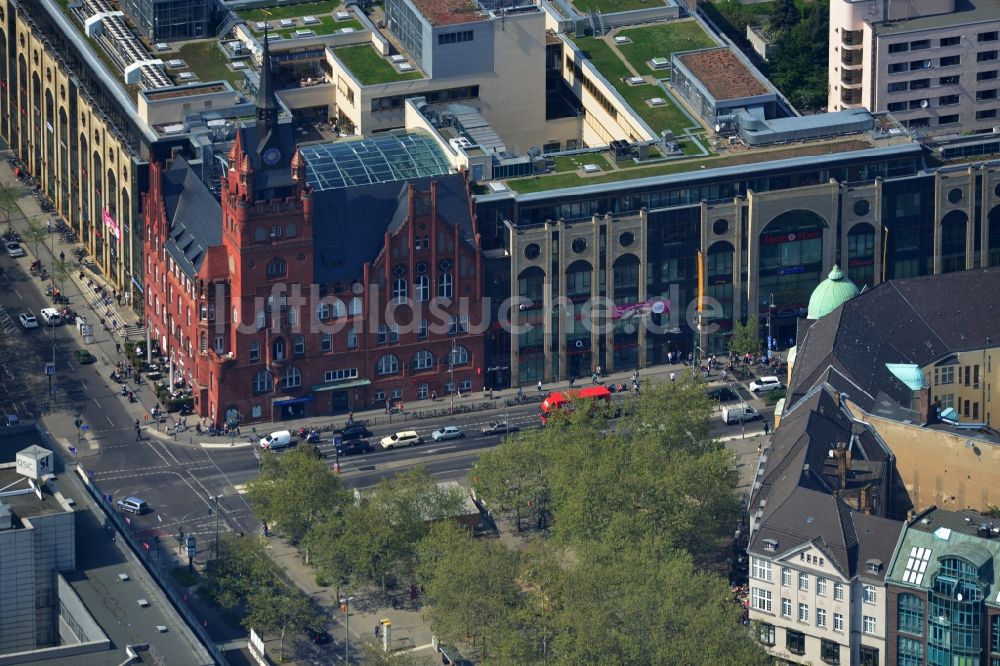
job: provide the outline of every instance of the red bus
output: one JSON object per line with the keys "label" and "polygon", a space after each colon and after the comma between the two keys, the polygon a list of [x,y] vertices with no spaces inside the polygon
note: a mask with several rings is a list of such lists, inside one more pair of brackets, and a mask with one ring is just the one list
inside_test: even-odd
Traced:
{"label": "red bus", "polygon": [[611,400],[611,393],[605,386],[596,386],[577,390],[565,391],[555,391],[549,394],[541,404],[540,418],[544,426],[547,422],[549,414],[564,408],[574,400],[581,400],[593,402],[602,402],[610,404]]}

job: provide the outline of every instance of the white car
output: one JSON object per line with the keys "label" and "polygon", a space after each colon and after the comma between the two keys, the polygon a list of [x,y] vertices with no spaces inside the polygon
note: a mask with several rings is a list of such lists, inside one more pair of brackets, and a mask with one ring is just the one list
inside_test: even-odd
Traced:
{"label": "white car", "polygon": [[25,251],[21,245],[16,242],[8,242],[4,244],[6,249],[10,257],[15,258],[22,257],[26,255]]}
{"label": "white car", "polygon": [[442,441],[463,438],[465,435],[458,427],[452,426],[447,426],[432,432],[431,436],[434,441]]}
{"label": "white car", "polygon": [[21,313],[19,317],[20,324],[26,329],[31,329],[38,328],[39,324],[36,318],[33,314],[27,313]]}
{"label": "white car", "polygon": [[754,393],[767,392],[772,390],[785,388],[785,385],[775,376],[764,376],[750,383],[749,390]]}

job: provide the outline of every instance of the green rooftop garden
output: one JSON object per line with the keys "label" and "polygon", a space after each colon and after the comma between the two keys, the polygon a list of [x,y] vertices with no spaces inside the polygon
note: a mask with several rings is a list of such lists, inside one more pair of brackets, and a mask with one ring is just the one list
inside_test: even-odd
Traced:
{"label": "green rooftop garden", "polygon": [[661,0],[572,0],[571,4],[573,4],[577,10],[582,12],[595,11],[603,13],[610,13],[641,9],[646,9],[664,4]]}
{"label": "green rooftop garden", "polygon": [[765,160],[776,160],[857,150],[872,147],[868,142],[856,138],[842,141],[832,141],[772,150],[757,150],[738,154],[698,159],[679,159],[655,165],[622,169],[591,176],[581,176],[575,170],[547,175],[511,180],[506,183],[510,188],[520,193],[530,193],[571,187],[613,182],[694,171],[704,168],[715,168],[755,163]]}
{"label": "green rooftop garden", "polygon": [[[341,21],[336,20],[332,15],[317,15],[318,23],[307,25],[299,21],[295,27],[283,29],[270,29],[268,34],[275,34],[280,35],[285,39],[291,39],[294,33],[298,30],[312,30],[316,36],[323,36],[335,33],[343,28],[353,28],[360,31],[363,27],[359,21],[352,19]],[[250,23],[249,26],[252,32],[256,34],[263,34],[263,30],[257,30],[255,23]]]}
{"label": "green rooftop garden", "polygon": [[180,56],[185,62],[190,70],[195,73],[199,80],[204,82],[219,80],[227,80],[237,89],[242,79],[242,74],[232,70],[228,67],[229,61],[221,51],[216,40],[203,41],[185,43],[179,50]]}
{"label": "green rooftop garden", "polygon": [[[616,46],[638,73],[647,74],[654,71],[645,63],[656,57],[663,57],[669,60],[672,53],[718,46],[704,31],[697,22],[691,20],[652,25],[645,27],[621,30],[615,35],[629,37],[633,43]],[[668,70],[657,70],[655,76],[666,77]]]}
{"label": "green rooftop garden", "polygon": [[[661,87],[648,84],[635,86],[628,84],[627,79],[633,76],[623,61],[604,40],[591,37],[576,37],[574,41],[584,54],[633,109],[657,134],[664,129],[672,130],[677,137],[681,136],[684,128],[697,125],[683,113]],[[664,98],[667,104],[652,108],[645,101],[656,97]]]}
{"label": "green rooftop garden", "polygon": [[362,85],[372,85],[424,78],[419,71],[410,72],[401,72],[392,64],[375,51],[371,45],[367,44],[337,48],[333,51],[347,69],[351,71]]}
{"label": "green rooftop garden", "polygon": [[279,6],[265,7],[248,10],[236,11],[236,14],[246,21],[266,21],[274,19],[293,18],[304,16],[317,16],[329,14],[340,8],[342,4],[341,0],[322,0],[315,2],[292,4],[283,4]]}

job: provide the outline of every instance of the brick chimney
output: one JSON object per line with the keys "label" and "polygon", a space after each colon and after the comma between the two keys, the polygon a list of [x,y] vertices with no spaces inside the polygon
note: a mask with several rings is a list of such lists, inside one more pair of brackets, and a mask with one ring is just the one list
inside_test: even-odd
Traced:
{"label": "brick chimney", "polygon": [[922,386],[918,393],[919,407],[919,418],[925,423],[929,423],[931,420],[930,390],[928,386]]}
{"label": "brick chimney", "polygon": [[839,481],[839,490],[841,495],[846,488],[847,474],[848,467],[846,450],[842,443],[838,443],[833,450],[837,470],[837,474]]}

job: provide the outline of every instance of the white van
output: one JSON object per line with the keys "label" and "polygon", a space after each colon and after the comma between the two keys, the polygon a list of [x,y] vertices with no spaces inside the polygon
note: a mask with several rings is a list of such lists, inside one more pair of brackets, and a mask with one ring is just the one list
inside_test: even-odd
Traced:
{"label": "white van", "polygon": [[292,440],[292,435],[290,431],[285,430],[270,433],[259,440],[259,444],[262,449],[271,450],[275,450],[285,448],[291,446]]}
{"label": "white van", "polygon": [[726,405],[722,409],[724,423],[729,424],[750,421],[760,418],[760,414],[752,407],[747,405]]}
{"label": "white van", "polygon": [[59,311],[53,308],[43,308],[40,312],[40,317],[46,326],[55,326],[63,324]]}

